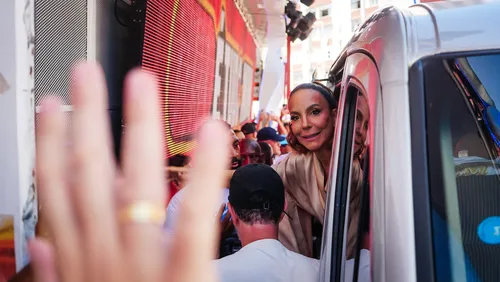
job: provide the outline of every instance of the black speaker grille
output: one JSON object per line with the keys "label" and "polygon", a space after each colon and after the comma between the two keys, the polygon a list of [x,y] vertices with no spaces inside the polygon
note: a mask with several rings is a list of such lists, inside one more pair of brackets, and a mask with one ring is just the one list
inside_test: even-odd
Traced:
{"label": "black speaker grille", "polygon": [[88,6],[87,0],[35,0],[35,62],[34,67],[35,89],[35,102],[38,106],[42,99],[49,94],[57,94],[65,105],[71,105],[69,90],[70,73],[71,69],[76,62],[87,59],[87,20]]}

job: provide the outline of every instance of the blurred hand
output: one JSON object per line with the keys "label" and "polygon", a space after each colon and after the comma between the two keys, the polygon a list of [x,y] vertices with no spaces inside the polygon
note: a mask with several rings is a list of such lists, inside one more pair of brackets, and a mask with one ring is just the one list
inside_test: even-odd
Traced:
{"label": "blurred hand", "polygon": [[273,113],[269,115],[269,119],[272,121],[279,122],[280,120],[279,116]]}
{"label": "blurred hand", "polygon": [[268,113],[263,110],[261,110],[259,116],[258,122],[259,120],[259,122],[268,120],[269,118],[269,117]]}
{"label": "blurred hand", "polygon": [[[218,204],[219,191],[224,182],[227,163],[220,155],[227,155],[229,143],[219,141],[228,129],[217,121],[209,121],[201,128],[189,184],[193,189],[186,190],[185,201],[181,207],[178,224],[167,255],[162,227],[165,194],[162,128],[160,107],[154,78],[144,72],[135,70],[129,74],[125,82],[124,111],[127,128],[123,136],[122,161],[119,169],[114,162],[107,110],[107,94],[103,73],[95,64],[86,63],[78,66],[72,76],[72,95],[74,107],[72,128],[73,146],[65,151],[65,119],[57,99],[49,98],[43,102],[37,132],[37,175],[39,195],[52,239],[50,243],[38,238],[29,243],[36,282],[85,282],[89,281],[112,282],[159,282],[216,281],[211,261],[218,231],[217,225],[213,224],[213,207]],[[139,211],[138,207],[146,207],[146,213],[131,213]]]}

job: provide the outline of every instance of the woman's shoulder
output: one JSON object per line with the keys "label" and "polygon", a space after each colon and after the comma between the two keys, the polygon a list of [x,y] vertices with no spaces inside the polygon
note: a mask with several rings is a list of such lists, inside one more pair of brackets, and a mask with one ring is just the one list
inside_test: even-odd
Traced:
{"label": "woman's shoulder", "polygon": [[274,162],[273,166],[277,165],[290,156],[291,153],[285,153],[287,154],[283,154],[277,157],[276,158],[274,161]]}
{"label": "woman's shoulder", "polygon": [[300,170],[306,167],[308,163],[312,163],[314,159],[314,155],[311,153],[301,153],[293,151],[289,153],[284,157],[279,159],[274,163],[272,167],[280,174],[291,170],[295,171]]}

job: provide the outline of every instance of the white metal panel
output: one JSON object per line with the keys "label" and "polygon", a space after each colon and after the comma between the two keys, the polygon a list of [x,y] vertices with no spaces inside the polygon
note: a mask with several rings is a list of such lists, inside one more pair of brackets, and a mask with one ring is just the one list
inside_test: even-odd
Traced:
{"label": "white metal panel", "polygon": [[[408,34],[417,34],[416,43],[418,47],[418,51],[409,61],[415,61],[420,58],[435,54],[443,53],[478,50],[500,49],[500,38],[498,35],[498,26],[500,26],[500,18],[498,14],[500,10],[500,1],[474,0],[469,0],[465,1],[443,1],[423,4],[419,6],[428,8],[428,13],[422,13],[418,6],[409,9],[414,19],[415,25],[408,29]],[[430,24],[434,25],[436,43],[430,48],[428,40],[423,40],[427,35],[421,31]]]}
{"label": "white metal panel", "polygon": [[[97,11],[98,7],[97,2],[101,2],[106,0],[87,0],[87,9],[86,13],[87,19],[87,38],[86,36],[87,42],[87,60],[94,61],[96,60],[97,48]],[[76,2],[75,0],[70,2]]]}
{"label": "white metal panel", "polygon": [[384,204],[383,211],[377,211],[378,215],[383,212],[384,219],[377,219],[384,224],[383,233],[374,234],[374,241],[379,247],[383,247],[383,251],[375,249],[374,264],[375,277],[381,281],[416,281],[415,236],[413,210],[413,193],[411,167],[411,138],[409,114],[408,81],[408,52],[406,32],[407,22],[400,10],[396,8],[388,8],[378,11],[355,35],[354,40],[351,45],[347,47],[348,53],[356,52],[360,50],[370,53],[376,62],[379,72],[382,92],[384,131],[383,158],[383,170],[379,170],[383,175],[383,187],[378,188],[385,190],[383,195],[377,194],[376,199]]}
{"label": "white metal panel", "polygon": [[0,157],[0,214],[13,216],[14,220],[16,268],[21,269],[27,262],[26,240],[34,235],[34,225],[37,219],[37,214],[34,181],[34,123],[33,70],[34,39],[33,20],[33,0],[22,1],[12,0],[2,1],[0,13],[0,37],[2,41],[0,49],[0,75],[1,79],[0,86]]}
{"label": "white metal panel", "polygon": [[384,128],[382,95],[380,81],[377,67],[373,61],[366,55],[362,53],[354,53],[348,57],[346,62],[345,75],[355,77],[359,82],[360,86],[369,104],[369,113],[370,115],[367,142],[370,148],[370,166],[369,170],[363,173],[370,173],[369,177],[370,197],[371,199],[370,224],[372,240],[371,259],[371,265],[373,281],[385,281],[385,269],[386,227],[387,229],[385,214],[386,207],[385,198],[384,161]]}

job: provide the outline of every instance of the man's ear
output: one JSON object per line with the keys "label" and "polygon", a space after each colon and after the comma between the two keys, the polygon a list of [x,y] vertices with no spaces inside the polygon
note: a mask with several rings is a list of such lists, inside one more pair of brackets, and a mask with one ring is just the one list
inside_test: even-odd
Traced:
{"label": "man's ear", "polygon": [[286,198],[285,197],[284,208],[284,212],[282,212],[280,218],[280,222],[282,221],[285,215],[286,210],[287,212],[288,207],[288,203]]}
{"label": "man's ear", "polygon": [[228,201],[227,206],[228,204],[228,210],[231,215],[232,221],[235,226],[239,225],[239,219],[234,209],[230,203]]}

